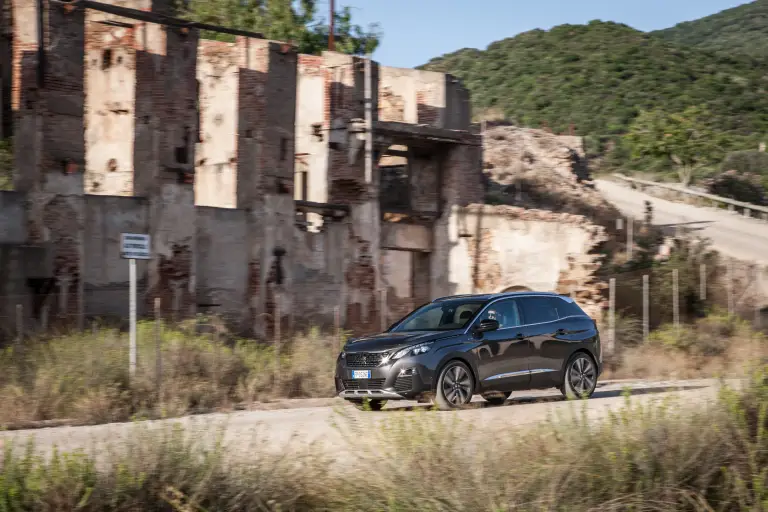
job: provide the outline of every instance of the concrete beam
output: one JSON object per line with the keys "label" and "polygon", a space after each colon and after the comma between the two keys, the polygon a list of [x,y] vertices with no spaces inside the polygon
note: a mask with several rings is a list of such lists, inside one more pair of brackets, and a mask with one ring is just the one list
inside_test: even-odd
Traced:
{"label": "concrete beam", "polygon": [[432,233],[429,227],[421,225],[397,223],[390,223],[384,222],[381,226],[381,249],[427,252],[432,252]]}

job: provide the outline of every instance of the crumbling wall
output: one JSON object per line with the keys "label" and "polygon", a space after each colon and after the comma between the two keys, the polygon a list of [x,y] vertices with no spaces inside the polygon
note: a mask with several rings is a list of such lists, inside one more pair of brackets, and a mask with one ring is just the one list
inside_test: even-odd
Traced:
{"label": "crumbling wall", "polygon": [[519,287],[540,291],[555,291],[559,293],[572,293],[589,314],[600,315],[603,284],[596,282],[593,263],[601,258],[596,252],[606,237],[604,229],[582,216],[504,206],[472,205],[466,208],[455,209],[451,217],[448,246],[438,247],[437,252],[446,251],[450,253],[447,280],[452,286],[452,293],[493,293]]}
{"label": "crumbling wall", "polygon": [[239,51],[235,44],[209,40],[201,40],[199,49],[197,67],[197,78],[199,90],[199,127],[195,137],[197,141],[195,169],[195,201],[196,205],[229,208],[237,208],[238,148],[238,121],[240,64]]}
{"label": "crumbling wall", "polygon": [[[354,119],[362,120],[365,116],[364,111],[364,63],[362,59],[352,56],[331,52],[324,52],[323,57],[326,68],[326,126],[329,131],[329,157],[327,166],[329,175],[329,202],[339,204],[359,204],[375,197],[365,183],[365,165],[363,151],[358,151],[355,160],[350,157],[349,147],[351,140],[348,130],[348,123]],[[372,63],[372,71],[378,76],[377,66]],[[374,99],[378,91],[373,91]]]}
{"label": "crumbling wall", "polygon": [[146,184],[150,203],[150,232],[155,256],[150,263],[148,289],[145,299],[150,308],[156,297],[161,299],[161,314],[167,317],[177,313],[181,318],[194,314],[196,307],[196,232],[194,224],[194,191],[192,180],[195,129],[197,125],[196,98],[196,72],[198,32],[166,26],[161,32],[148,27],[148,44],[144,50],[150,53],[161,52],[148,59],[155,73],[142,73],[142,92],[147,95],[147,102],[142,108],[151,107],[147,123],[154,128],[151,160],[160,164]]}
{"label": "crumbling wall", "polygon": [[86,61],[85,90],[85,105],[86,119],[85,142],[86,148],[85,191],[90,194],[133,196],[135,115],[136,71],[136,32],[133,25],[124,20],[122,27],[104,23],[102,14],[94,11],[87,11],[86,18],[85,57]]}
{"label": "crumbling wall", "polygon": [[0,243],[9,244],[20,244],[25,242],[26,238],[26,219],[25,196],[20,193],[9,191],[0,191]]}
{"label": "crumbling wall", "polygon": [[414,70],[410,69],[380,66],[380,83],[378,99],[379,107],[379,120],[386,121],[402,122],[418,124],[418,114],[416,96],[416,84],[413,76]]}
{"label": "crumbling wall", "polygon": [[438,212],[440,207],[440,185],[441,161],[439,152],[438,154],[423,151],[411,151],[409,164],[411,186],[410,197],[412,198],[411,203],[411,209],[419,211]]}
{"label": "crumbling wall", "polygon": [[203,310],[222,315],[230,327],[240,332],[248,330],[245,302],[248,286],[249,236],[247,228],[247,212],[242,209],[212,208],[198,206],[195,211],[197,232],[196,239],[198,255],[197,266],[197,303],[205,306]]}
{"label": "crumbling wall", "polygon": [[417,123],[442,128],[446,127],[445,119],[446,115],[446,76],[442,73],[428,71],[414,70],[416,85]]}
{"label": "crumbling wall", "polygon": [[302,331],[312,327],[331,327],[336,321],[336,315],[343,326],[346,320],[347,284],[345,279],[350,247],[348,220],[323,223],[323,231],[316,233],[295,229],[294,256],[292,262],[293,292],[292,325],[295,330]]}
{"label": "crumbling wall", "polygon": [[[128,261],[122,258],[120,253],[121,233],[147,233],[149,226],[149,205],[147,199],[129,197],[86,195],[84,216],[85,222],[83,235],[84,255],[83,277],[84,281],[84,313],[87,318],[100,317],[125,319],[128,315],[129,269]],[[142,296],[146,288],[149,263],[144,260],[137,260],[137,276],[138,288]],[[143,314],[147,311],[145,302],[140,300],[137,305],[139,315]]]}
{"label": "crumbling wall", "polygon": [[[295,178],[294,199],[321,203],[328,202],[328,139],[329,135],[325,118],[326,110],[326,72],[323,68],[323,58],[319,56],[298,55],[298,65],[295,133]],[[321,216],[311,212],[307,217],[307,221],[311,223],[314,229],[318,229],[322,224]]]}

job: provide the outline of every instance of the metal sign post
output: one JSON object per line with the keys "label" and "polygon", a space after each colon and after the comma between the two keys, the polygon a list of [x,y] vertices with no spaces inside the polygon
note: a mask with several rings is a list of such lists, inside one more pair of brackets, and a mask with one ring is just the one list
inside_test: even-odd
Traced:
{"label": "metal sign post", "polygon": [[146,234],[137,234],[123,233],[121,236],[121,257],[129,260],[129,370],[131,378],[135,377],[137,360],[136,324],[137,294],[137,284],[136,261],[138,259],[147,260],[151,258],[151,250],[150,235]]}

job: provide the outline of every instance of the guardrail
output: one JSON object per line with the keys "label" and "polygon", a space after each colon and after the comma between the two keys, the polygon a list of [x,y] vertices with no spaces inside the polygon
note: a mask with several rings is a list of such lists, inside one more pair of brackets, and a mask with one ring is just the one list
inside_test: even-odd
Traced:
{"label": "guardrail", "polygon": [[717,203],[727,204],[730,211],[737,207],[743,210],[743,216],[752,217],[752,212],[760,212],[760,219],[768,221],[768,207],[742,202],[727,198],[715,195],[697,191],[670,184],[650,181],[633,178],[620,174],[614,172],[613,176],[629,183],[636,184],[643,186],[663,188],[680,193],[703,198]]}

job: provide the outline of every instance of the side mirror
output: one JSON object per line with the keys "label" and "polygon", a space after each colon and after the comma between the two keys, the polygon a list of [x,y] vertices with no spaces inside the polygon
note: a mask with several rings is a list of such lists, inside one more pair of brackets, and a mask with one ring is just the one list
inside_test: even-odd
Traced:
{"label": "side mirror", "polygon": [[480,333],[492,331],[499,329],[500,325],[497,320],[489,319],[485,319],[480,322],[475,328],[474,330],[476,333]]}

